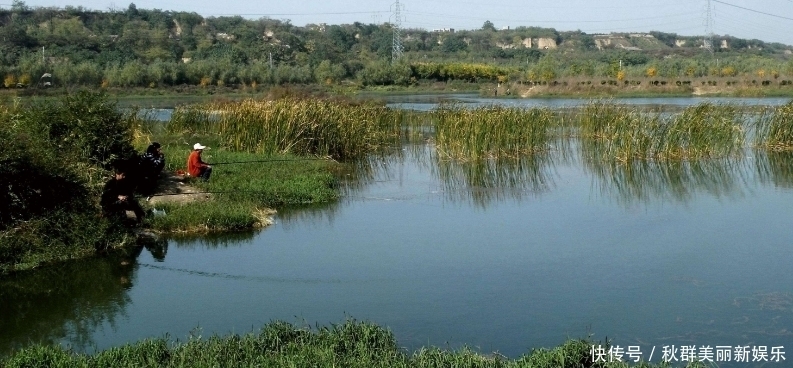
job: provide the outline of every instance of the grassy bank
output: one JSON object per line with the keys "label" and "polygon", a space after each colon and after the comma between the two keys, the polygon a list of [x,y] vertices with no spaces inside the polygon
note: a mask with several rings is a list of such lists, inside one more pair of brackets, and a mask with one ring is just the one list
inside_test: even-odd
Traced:
{"label": "grassy bank", "polygon": [[[222,163],[213,166],[212,178],[207,182],[192,180],[185,183],[197,189],[198,193],[185,196],[186,201],[168,201],[170,196],[161,196],[167,200],[156,204],[144,203],[148,207],[158,214],[146,218],[145,225],[158,232],[190,232],[194,233],[244,230],[267,225],[272,214],[271,209],[287,205],[297,205],[329,202],[337,199],[336,180],[333,172],[342,165],[332,160],[290,155],[262,155],[253,153],[237,152],[216,146],[204,152],[203,159],[209,163]],[[168,162],[168,170],[174,171],[183,169],[190,149],[186,144],[166,141],[163,146]],[[211,145],[211,140],[192,137],[195,141]]]}
{"label": "grassy bank", "polygon": [[[556,348],[535,350],[517,359],[510,359],[499,354],[483,354],[468,348],[452,351],[428,346],[410,354],[400,347],[391,332],[374,324],[349,320],[341,324],[313,329],[305,328],[282,322],[272,322],[264,326],[259,333],[245,335],[215,336],[208,338],[192,338],[188,341],[173,343],[164,338],[147,340],[99,352],[93,355],[75,354],[58,346],[36,346],[23,349],[0,362],[0,366],[11,368],[48,366],[73,367],[236,367],[244,366],[337,367],[489,367],[566,368],[597,367],[601,368],[634,367],[668,367],[669,365],[643,363],[631,364],[620,362],[592,362],[591,346],[598,343],[585,340],[570,340]],[[701,363],[689,363],[686,367],[706,367]]]}
{"label": "grassy bank", "polygon": [[[191,196],[203,199],[198,201],[150,203],[141,197],[139,201],[146,210],[157,210],[145,219],[143,226],[161,232],[192,232],[235,231],[263,226],[271,220],[271,208],[286,205],[329,202],[337,198],[335,172],[340,164],[328,159],[290,154],[288,149],[272,149],[265,153],[236,149],[223,139],[222,132],[185,129],[174,135],[136,114],[134,110],[123,113],[105,95],[84,92],[57,99],[45,99],[24,103],[9,101],[0,106],[0,185],[4,190],[0,195],[0,274],[32,269],[45,264],[86,257],[94,254],[123,248],[136,242],[135,232],[114,219],[102,217],[99,201],[104,183],[111,177],[112,164],[117,160],[135,157],[154,139],[163,143],[170,170],[184,169],[191,145],[199,141],[214,148],[205,152],[205,162],[232,162],[236,164],[217,165],[209,183],[189,182],[183,184],[197,188]],[[330,152],[335,152],[335,141],[328,141],[323,147]]]}

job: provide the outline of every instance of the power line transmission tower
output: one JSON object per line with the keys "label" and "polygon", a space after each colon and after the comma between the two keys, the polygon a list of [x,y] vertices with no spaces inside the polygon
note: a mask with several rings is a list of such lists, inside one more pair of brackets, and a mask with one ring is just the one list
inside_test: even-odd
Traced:
{"label": "power line transmission tower", "polygon": [[395,0],[397,1],[392,5],[393,11],[393,30],[392,53],[392,62],[395,62],[401,58],[403,53],[403,50],[401,42],[401,31],[400,33],[402,17],[401,15],[402,7],[399,0]]}
{"label": "power line transmission tower", "polygon": [[707,4],[705,18],[705,35],[703,39],[703,47],[710,52],[714,52],[713,41],[713,13],[711,4],[711,0],[707,0]]}

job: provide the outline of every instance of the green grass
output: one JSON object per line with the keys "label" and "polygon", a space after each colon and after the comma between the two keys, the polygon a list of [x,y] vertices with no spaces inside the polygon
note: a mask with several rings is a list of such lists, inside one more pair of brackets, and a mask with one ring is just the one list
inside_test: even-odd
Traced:
{"label": "green grass", "polygon": [[192,143],[199,142],[210,147],[201,155],[204,161],[214,165],[210,181],[190,180],[188,184],[197,188],[202,194],[194,194],[199,200],[187,203],[161,203],[151,207],[160,211],[164,210],[166,214],[148,216],[144,224],[155,231],[171,233],[237,231],[265,226],[270,214],[267,209],[291,205],[326,203],[337,199],[336,180],[333,172],[342,166],[333,160],[315,157],[288,155],[269,155],[246,152],[235,152],[221,146],[218,139],[206,135],[191,137],[189,142],[183,137],[163,137],[160,141],[166,157],[166,171],[185,170],[187,157],[191,150]]}
{"label": "green grass", "polygon": [[[112,367],[123,366],[174,367],[261,366],[419,367],[595,367],[628,367],[623,363],[592,364],[590,352],[591,342],[583,340],[571,340],[557,348],[536,350],[516,360],[511,360],[498,354],[484,355],[468,348],[452,351],[442,350],[434,347],[423,348],[410,355],[399,347],[391,332],[372,324],[348,321],[341,324],[316,329],[300,328],[284,322],[273,322],[265,326],[259,333],[242,336],[234,335],[224,337],[192,338],[188,341],[174,344],[165,339],[153,339],[106,350],[93,355],[73,354],[59,347],[45,346],[36,346],[24,349],[2,362],[5,367],[58,366]],[[657,365],[638,364],[643,367],[653,367]]]}
{"label": "green grass", "polygon": [[[150,339],[98,352],[91,355],[73,353],[58,346],[34,346],[22,349],[0,362],[0,366],[14,368],[48,366],[53,367],[290,367],[481,367],[571,368],[592,367],[604,368],[633,367],[667,367],[672,365],[641,363],[631,365],[621,362],[592,363],[591,346],[599,343],[586,340],[570,340],[556,348],[534,350],[517,359],[510,359],[497,353],[484,354],[467,347],[456,350],[445,350],[434,347],[426,347],[410,353],[400,347],[390,331],[371,323],[349,320],[327,327],[308,328],[277,321],[265,325],[260,332],[245,335],[213,336],[206,338],[194,336],[187,341],[173,343],[167,338]],[[701,363],[690,363],[685,367],[706,367]]]}

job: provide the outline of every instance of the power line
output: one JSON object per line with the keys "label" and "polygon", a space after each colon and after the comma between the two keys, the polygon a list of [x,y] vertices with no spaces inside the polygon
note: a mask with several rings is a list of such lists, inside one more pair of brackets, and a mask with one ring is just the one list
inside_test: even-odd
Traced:
{"label": "power line", "polygon": [[793,21],[793,18],[786,17],[774,14],[764,12],[744,7],[728,3],[718,0],[708,0],[714,2],[733,7],[752,12],[765,15],[782,19],[789,20]]}
{"label": "power line", "polygon": [[362,14],[376,14],[385,13],[385,11],[362,11],[358,12],[326,12],[304,13],[247,13],[243,14],[237,13],[217,14],[213,14],[209,16],[294,16],[317,15],[339,15]]}
{"label": "power line", "polygon": [[[512,19],[506,19],[492,18],[489,20],[495,20],[501,22],[507,22],[538,23],[604,23],[623,22],[645,20],[656,20],[660,17],[656,15],[656,16],[649,17],[622,19],[600,20],[528,20],[524,19],[520,20]],[[482,17],[451,16],[443,14],[405,11],[408,13],[419,15],[456,19],[481,20]],[[663,16],[666,17],[691,16],[691,12],[686,13],[668,14]]]}

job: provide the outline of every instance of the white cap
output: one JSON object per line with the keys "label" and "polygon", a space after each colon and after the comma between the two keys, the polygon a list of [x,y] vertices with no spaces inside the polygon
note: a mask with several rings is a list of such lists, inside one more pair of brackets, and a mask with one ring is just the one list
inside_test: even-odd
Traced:
{"label": "white cap", "polygon": [[200,144],[201,143],[196,143],[195,145],[194,143],[193,149],[196,150],[202,150],[206,148],[207,147]]}

